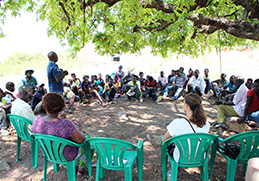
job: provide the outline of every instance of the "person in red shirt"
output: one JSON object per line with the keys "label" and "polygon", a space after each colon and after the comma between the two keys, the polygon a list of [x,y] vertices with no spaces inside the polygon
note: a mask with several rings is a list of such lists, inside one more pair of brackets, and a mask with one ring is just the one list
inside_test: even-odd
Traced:
{"label": "person in red shirt", "polygon": [[152,78],[154,77],[150,76],[149,75],[148,80],[145,81],[145,91],[143,95],[143,96],[145,99],[148,94],[150,97],[152,97],[153,101],[155,102],[157,99],[156,89],[157,87],[157,81]]}
{"label": "person in red shirt", "polygon": [[254,88],[248,91],[247,94],[247,102],[246,104],[243,118],[239,120],[239,123],[243,123],[245,120],[249,120],[250,121],[249,124],[250,126],[254,126],[259,127],[259,79],[256,79],[254,82]]}

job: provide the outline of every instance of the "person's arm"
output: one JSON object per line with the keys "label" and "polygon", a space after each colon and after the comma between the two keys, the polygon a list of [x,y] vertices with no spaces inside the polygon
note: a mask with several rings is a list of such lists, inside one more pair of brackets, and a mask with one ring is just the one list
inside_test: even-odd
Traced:
{"label": "person's arm", "polygon": [[11,96],[14,101],[16,98],[13,94],[9,92],[5,92],[5,94],[7,94]]}
{"label": "person's arm", "polygon": [[[66,70],[64,71],[59,75],[58,76],[54,76],[56,81],[59,82],[61,82],[64,78],[67,74],[68,76],[68,71]],[[55,70],[53,71],[60,71],[57,69]]]}
{"label": "person's arm", "polygon": [[165,134],[163,137],[163,142],[172,137],[167,130]]}
{"label": "person's arm", "polygon": [[2,108],[6,110],[7,109],[11,107],[11,104],[6,105],[2,104],[1,106],[0,104],[0,108]]}
{"label": "person's arm", "polygon": [[76,143],[80,144],[84,143],[85,139],[85,135],[84,134],[79,132],[77,128],[75,127],[74,133],[72,137],[71,138],[72,141]]}
{"label": "person's arm", "polygon": [[253,97],[249,96],[247,96],[247,100],[244,112],[244,116],[240,119],[239,118],[238,123],[243,123],[245,121],[248,114],[248,111],[253,99]]}

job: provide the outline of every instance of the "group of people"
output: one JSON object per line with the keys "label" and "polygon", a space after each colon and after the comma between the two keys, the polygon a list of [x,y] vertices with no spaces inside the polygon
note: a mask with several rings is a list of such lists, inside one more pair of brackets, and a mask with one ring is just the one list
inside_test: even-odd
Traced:
{"label": "group of people", "polygon": [[[185,68],[181,67],[177,70],[172,70],[170,75],[166,77],[162,70],[157,80],[148,74],[144,79],[144,73],[140,71],[139,75],[133,74],[131,72],[125,73],[122,66],[110,75],[106,75],[104,80],[102,74],[92,75],[91,78],[87,75],[83,76],[83,80],[78,79],[75,73],[71,73],[71,78],[68,78],[68,71],[60,69],[57,64],[58,58],[56,52],[48,52],[49,63],[47,67],[47,71],[49,94],[45,88],[43,83],[38,84],[36,78],[31,75],[35,72],[31,69],[25,70],[25,77],[19,85],[18,95],[14,95],[15,85],[11,82],[6,83],[6,91],[0,90],[0,127],[2,135],[11,134],[7,130],[9,123],[6,118],[6,114],[15,114],[26,118],[33,121],[32,132],[39,133],[48,134],[72,140],[77,143],[83,143],[85,139],[85,135],[78,130],[74,124],[67,120],[63,110],[69,113],[75,101],[79,100],[81,105],[88,99],[97,98],[101,105],[105,106],[109,103],[115,103],[114,99],[126,94],[129,101],[133,99],[140,102],[149,97],[155,102],[159,102],[164,99],[177,100],[182,94],[184,97],[183,109],[186,114],[186,118],[179,118],[174,120],[167,126],[167,130],[163,138],[163,142],[173,136],[188,133],[196,132],[209,133],[210,125],[202,105],[202,95],[207,94],[216,98],[215,104],[219,105],[218,110],[217,123],[214,127],[226,128],[225,121],[227,116],[235,116],[240,117],[239,122],[240,124],[250,119],[249,125],[259,127],[259,78],[253,82],[250,78],[246,83],[243,77],[231,75],[229,81],[226,80],[226,74],[222,73],[220,79],[211,82],[208,69],[204,69],[204,76],[202,77],[198,69],[195,70],[189,69],[188,74],[183,73]],[[77,155],[81,153],[81,150],[70,148],[64,156],[69,160],[73,160]],[[84,174],[85,162],[83,157],[79,166],[79,175]],[[174,156],[177,161],[177,149]]]}

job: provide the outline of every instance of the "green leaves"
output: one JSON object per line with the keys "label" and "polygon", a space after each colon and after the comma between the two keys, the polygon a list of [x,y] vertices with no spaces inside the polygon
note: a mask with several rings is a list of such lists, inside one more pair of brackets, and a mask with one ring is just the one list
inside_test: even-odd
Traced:
{"label": "green leaves", "polygon": [[[165,57],[174,52],[182,54],[197,56],[203,53],[207,50],[211,50],[220,46],[226,46],[231,47],[239,45],[247,44],[248,40],[238,38],[228,34],[222,30],[220,32],[220,38],[218,40],[217,31],[207,32],[205,31],[208,25],[198,22],[190,21],[190,16],[194,14],[200,14],[206,18],[215,18],[226,17],[230,20],[241,19],[244,9],[243,7],[235,5],[233,0],[206,0],[202,1],[188,0],[165,0],[161,2],[153,0],[148,1],[130,0],[121,0],[113,4],[108,0],[99,1],[63,0],[48,0],[42,1],[20,0],[18,1],[7,1],[0,8],[0,21],[3,23],[5,19],[5,13],[10,10],[13,16],[17,16],[21,10],[32,12],[33,11],[37,13],[38,20],[48,21],[49,28],[47,30],[48,36],[55,36],[60,39],[61,44],[67,44],[76,51],[80,50],[87,42],[92,41],[95,45],[96,51],[100,54],[112,54],[120,52],[140,53],[145,46],[151,46],[153,54],[160,54]],[[259,24],[259,20],[253,19],[248,21]],[[223,25],[219,25],[218,29],[223,29]],[[4,35],[0,33],[0,38]]]}

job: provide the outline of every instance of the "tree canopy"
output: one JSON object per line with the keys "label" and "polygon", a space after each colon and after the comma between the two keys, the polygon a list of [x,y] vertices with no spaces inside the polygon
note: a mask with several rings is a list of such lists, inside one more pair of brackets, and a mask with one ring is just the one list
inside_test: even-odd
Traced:
{"label": "tree canopy", "polygon": [[117,52],[122,52],[138,53],[146,46],[152,47],[152,53],[167,56],[168,53],[175,52],[185,54],[197,55],[206,51],[211,50],[219,45],[226,47],[230,47],[259,42],[259,0],[46,0],[42,1],[38,0],[0,0],[0,20],[4,22],[6,12],[11,11],[13,16],[17,16],[22,9],[31,12],[36,12],[38,20],[47,20],[49,25],[47,32],[49,36],[55,36],[76,50],[80,50],[88,42],[94,42],[97,51],[101,54],[113,54]]}

